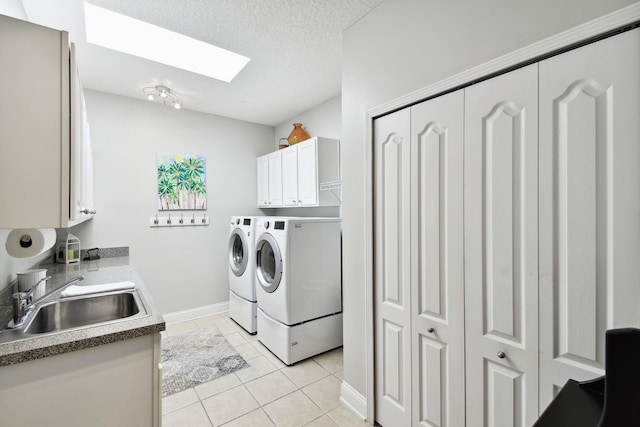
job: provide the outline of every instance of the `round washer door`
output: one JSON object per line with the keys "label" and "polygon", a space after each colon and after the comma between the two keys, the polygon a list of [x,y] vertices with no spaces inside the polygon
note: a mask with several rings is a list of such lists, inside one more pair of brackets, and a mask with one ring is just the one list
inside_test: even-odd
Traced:
{"label": "round washer door", "polygon": [[233,230],[230,236],[229,243],[229,262],[232,272],[238,277],[243,275],[247,267],[248,261],[247,244],[244,232],[239,227]]}
{"label": "round washer door", "polygon": [[256,273],[258,281],[264,291],[268,293],[274,292],[279,286],[282,276],[283,264],[280,250],[274,237],[270,234],[263,234],[256,243]]}

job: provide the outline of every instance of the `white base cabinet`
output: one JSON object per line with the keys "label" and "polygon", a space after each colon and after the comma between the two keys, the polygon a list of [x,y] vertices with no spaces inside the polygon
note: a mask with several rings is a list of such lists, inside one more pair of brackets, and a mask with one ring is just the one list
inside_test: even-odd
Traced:
{"label": "white base cabinet", "polygon": [[[296,207],[340,206],[340,149],[338,140],[320,137],[314,137],[281,150],[258,158],[258,207],[265,208]],[[267,161],[269,165],[265,166],[265,160],[277,156],[278,162]]]}
{"label": "white base cabinet", "polygon": [[640,29],[635,29],[564,53],[376,119],[374,123],[375,408],[377,421],[383,426],[531,426],[568,379],[587,380],[604,374],[605,330],[640,326],[640,190]]}
{"label": "white base cabinet", "polygon": [[154,334],[12,365],[0,367],[0,418],[2,425],[19,427],[36,426],[91,426],[100,427],[127,426],[161,426],[161,407],[160,334]]}
{"label": "white base cabinet", "polygon": [[0,206],[0,228],[44,227],[67,228],[93,217],[93,162],[85,115],[84,104],[74,56],[69,43],[68,33],[0,15],[0,55],[4,63],[0,85],[0,91],[8,102],[0,102],[0,178],[3,183],[2,197],[3,202]]}

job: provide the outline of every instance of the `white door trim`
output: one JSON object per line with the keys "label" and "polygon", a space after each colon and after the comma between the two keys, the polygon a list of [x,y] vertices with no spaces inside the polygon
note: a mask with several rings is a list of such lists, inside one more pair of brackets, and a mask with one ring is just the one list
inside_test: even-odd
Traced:
{"label": "white door trim", "polygon": [[373,245],[374,240],[373,229],[373,122],[374,118],[448,91],[467,85],[475,81],[547,55],[631,24],[640,21],[640,3],[635,3],[542,40],[430,85],[384,103],[366,111],[365,146],[365,220],[363,221],[366,253],[365,258],[365,323],[366,391],[366,411],[367,421],[373,426],[375,413],[374,384],[374,320]]}

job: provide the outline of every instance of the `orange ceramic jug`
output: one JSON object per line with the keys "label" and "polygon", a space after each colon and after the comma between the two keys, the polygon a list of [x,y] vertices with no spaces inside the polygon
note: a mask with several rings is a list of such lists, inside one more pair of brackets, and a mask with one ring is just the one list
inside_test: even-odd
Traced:
{"label": "orange ceramic jug", "polygon": [[310,136],[302,127],[302,123],[293,123],[294,128],[290,134],[287,139],[290,145],[292,145],[310,138]]}

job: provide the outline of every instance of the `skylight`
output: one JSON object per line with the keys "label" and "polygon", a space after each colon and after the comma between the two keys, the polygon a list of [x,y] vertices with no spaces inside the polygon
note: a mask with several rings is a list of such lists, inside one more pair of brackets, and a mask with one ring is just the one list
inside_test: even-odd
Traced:
{"label": "skylight", "polygon": [[235,53],[171,31],[91,4],[84,2],[86,32],[87,42],[104,47],[210,77],[229,83],[249,61],[249,58]]}

